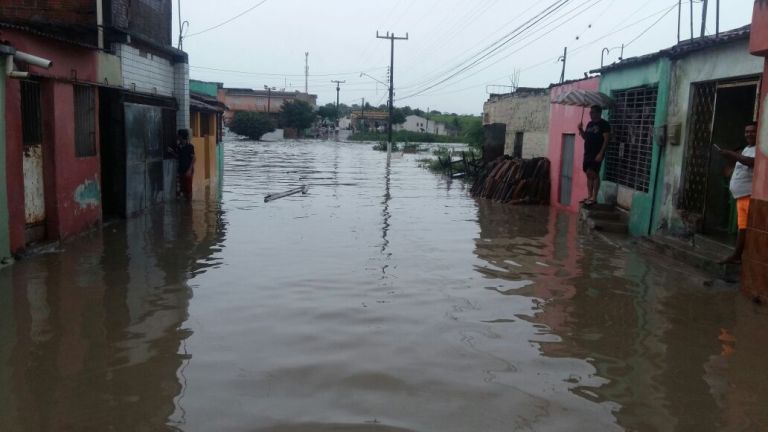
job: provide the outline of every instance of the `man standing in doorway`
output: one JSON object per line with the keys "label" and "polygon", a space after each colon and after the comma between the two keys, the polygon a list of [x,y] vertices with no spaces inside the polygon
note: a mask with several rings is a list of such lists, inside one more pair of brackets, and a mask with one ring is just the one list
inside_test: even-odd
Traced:
{"label": "man standing in doorway", "polygon": [[195,162],[196,160],[194,147],[189,140],[189,131],[186,129],[179,129],[177,133],[178,147],[178,179],[181,192],[187,201],[191,201],[192,195],[192,188]]}
{"label": "man standing in doorway", "polygon": [[610,124],[602,118],[602,107],[598,105],[593,105],[590,110],[590,121],[585,129],[582,123],[579,123],[578,128],[579,134],[584,140],[584,147],[583,170],[587,175],[588,197],[581,202],[587,207],[596,203],[600,185],[599,173],[601,166],[610,137]]}
{"label": "man standing in doorway", "polygon": [[720,153],[725,159],[736,162],[730,181],[730,190],[736,202],[738,231],[736,248],[731,256],[720,262],[723,264],[740,262],[745,245],[750,201],[752,192],[753,172],[755,157],[755,148],[757,131],[757,127],[756,123],[752,123],[745,126],[744,134],[747,145],[741,152],[720,149]]}

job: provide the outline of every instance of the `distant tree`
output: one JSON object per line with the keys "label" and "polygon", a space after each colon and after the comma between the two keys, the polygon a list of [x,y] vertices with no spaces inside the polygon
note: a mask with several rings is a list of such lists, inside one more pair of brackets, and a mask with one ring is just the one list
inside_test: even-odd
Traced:
{"label": "distant tree", "polygon": [[400,108],[402,112],[406,117],[412,115],[413,115],[413,109],[409,106],[405,106],[401,108]]}
{"label": "distant tree", "polygon": [[395,125],[405,123],[406,119],[406,116],[401,108],[396,108],[393,110],[392,119],[392,124]]}
{"label": "distant tree", "polygon": [[345,117],[351,114],[353,109],[349,106],[345,104],[341,103],[338,108],[338,113],[339,117]]}
{"label": "distant tree", "polygon": [[383,111],[388,111],[388,105],[386,104],[380,104],[377,109]]}
{"label": "distant tree", "polygon": [[469,120],[467,120],[464,126],[463,135],[464,140],[473,147],[478,148],[482,148],[483,143],[485,138],[484,131],[481,119],[477,117],[474,117]]}
{"label": "distant tree", "polygon": [[297,100],[286,102],[282,105],[280,115],[280,125],[284,128],[292,128],[300,130],[309,128],[313,123],[315,119],[315,113],[311,105],[305,101]]}
{"label": "distant tree", "polygon": [[442,113],[440,111],[436,110],[431,110],[429,114],[432,115],[441,115]]}
{"label": "distant tree", "polygon": [[317,115],[322,119],[337,120],[340,114],[337,112],[335,104],[330,103],[318,108]]}
{"label": "distant tree", "polygon": [[273,121],[267,113],[257,112],[237,111],[229,123],[229,129],[236,134],[245,136],[254,140],[260,140],[263,135],[275,130],[275,125]]}
{"label": "distant tree", "polygon": [[424,117],[425,113],[423,110],[416,108],[418,109],[413,110],[413,114],[422,117]]}

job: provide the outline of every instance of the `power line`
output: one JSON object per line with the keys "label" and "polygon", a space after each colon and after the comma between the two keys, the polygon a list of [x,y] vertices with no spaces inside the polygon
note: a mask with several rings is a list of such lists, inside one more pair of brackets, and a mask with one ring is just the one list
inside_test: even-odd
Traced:
{"label": "power line", "polygon": [[263,0],[258,3],[235,16],[218,24],[195,33],[189,34],[183,37],[190,37],[198,35],[221,27],[231,22],[253,10],[260,6],[269,0]]}
{"label": "power line", "polygon": [[405,99],[419,95],[443,83],[464,72],[469,70],[484,61],[517,37],[521,34],[566,5],[572,0],[559,0],[546,8],[541,12],[531,19],[511,32],[506,39],[498,42],[485,49],[485,53],[482,52],[472,57],[478,57],[474,60],[470,59],[470,63],[462,67],[445,78],[435,83],[401,98]]}
{"label": "power line", "polygon": [[[273,73],[246,71],[227,69],[215,68],[200,66],[190,65],[190,68],[196,69],[209,70],[219,72],[223,72],[247,75],[260,76],[292,77],[304,77],[306,74],[295,74]],[[322,74],[310,74],[309,77],[325,77],[349,75],[354,75],[359,74],[359,70],[354,72],[345,72]],[[374,71],[382,69],[386,67],[382,66],[381,67],[366,69],[366,71]]]}
{"label": "power line", "polygon": [[377,30],[376,39],[389,39],[391,46],[390,57],[389,80],[389,105],[388,128],[388,139],[387,154],[389,159],[391,154],[392,140],[392,121],[394,106],[394,92],[394,42],[397,40],[409,40],[408,33],[407,32],[405,37],[398,37],[393,33],[391,34],[387,32],[386,36],[380,36]]}
{"label": "power line", "polygon": [[666,11],[663,15],[637,36],[629,42],[624,45],[626,47],[630,45],[644,35],[649,31],[655,26],[673,10],[675,9],[676,5]]}

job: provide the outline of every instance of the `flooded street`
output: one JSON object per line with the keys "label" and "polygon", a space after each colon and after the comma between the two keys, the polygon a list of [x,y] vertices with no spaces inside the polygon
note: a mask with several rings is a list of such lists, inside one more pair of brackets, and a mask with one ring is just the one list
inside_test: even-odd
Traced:
{"label": "flooded street", "polygon": [[[0,270],[0,425],[2,431],[598,431],[768,431],[768,309],[755,306],[738,294],[737,289],[670,261],[649,256],[629,243],[612,243],[580,229],[576,216],[547,208],[505,206],[470,198],[466,184],[437,176],[418,166],[419,155],[396,155],[387,169],[386,153],[372,151],[370,145],[323,142],[227,142],[222,199],[167,206],[128,221],[114,223],[50,252]],[[264,203],[264,195],[308,184],[308,193]]]}

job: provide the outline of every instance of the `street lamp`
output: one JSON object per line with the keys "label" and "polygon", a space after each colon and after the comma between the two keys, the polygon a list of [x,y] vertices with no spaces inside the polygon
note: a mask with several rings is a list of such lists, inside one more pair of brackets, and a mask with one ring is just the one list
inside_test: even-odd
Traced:
{"label": "street lamp", "polygon": [[385,86],[388,86],[388,84],[383,82],[372,76],[366,73],[362,72],[360,73],[360,77],[366,76],[367,77]]}
{"label": "street lamp", "polygon": [[276,87],[270,87],[266,85],[264,85],[264,89],[267,91],[268,95],[268,100],[267,113],[270,114],[271,112],[271,91],[276,90]]}

